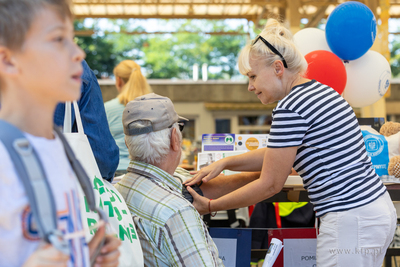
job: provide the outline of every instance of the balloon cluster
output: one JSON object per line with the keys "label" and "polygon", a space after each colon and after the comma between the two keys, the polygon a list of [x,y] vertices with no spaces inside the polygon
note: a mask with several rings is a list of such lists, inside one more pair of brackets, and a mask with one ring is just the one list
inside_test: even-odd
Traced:
{"label": "balloon cluster", "polygon": [[370,105],[379,100],[386,92],[390,83],[391,73],[390,66],[385,57],[375,51],[369,50],[373,44],[376,36],[376,20],[372,11],[365,5],[359,2],[350,1],[338,5],[329,16],[327,22],[325,31],[315,28],[308,28],[301,30],[294,35],[294,40],[301,53],[304,55],[308,63],[308,67],[306,77],[310,79],[314,79],[333,88],[347,100],[352,107],[362,107]]}

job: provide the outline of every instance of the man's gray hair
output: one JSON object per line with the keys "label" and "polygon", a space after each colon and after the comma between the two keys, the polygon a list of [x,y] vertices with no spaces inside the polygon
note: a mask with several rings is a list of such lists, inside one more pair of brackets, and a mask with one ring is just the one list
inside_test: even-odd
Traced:
{"label": "man's gray hair", "polygon": [[[126,143],[130,155],[130,159],[154,165],[156,165],[160,163],[168,156],[170,148],[170,143],[172,128],[175,128],[179,135],[179,140],[181,143],[182,136],[177,123],[174,123],[172,127],[158,131],[152,132],[145,134],[130,136],[126,135],[125,138]],[[140,120],[130,124],[135,128],[149,127],[152,124],[148,121]]]}

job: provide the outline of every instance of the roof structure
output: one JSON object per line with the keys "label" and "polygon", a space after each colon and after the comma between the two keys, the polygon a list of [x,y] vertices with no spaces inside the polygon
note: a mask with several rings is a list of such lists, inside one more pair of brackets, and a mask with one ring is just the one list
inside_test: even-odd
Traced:
{"label": "roof structure", "polygon": [[[143,19],[150,18],[163,18],[167,19],[176,18],[217,19],[241,18],[256,22],[260,19],[274,14],[283,18],[290,17],[287,10],[297,13],[303,18],[307,18],[310,25],[306,26],[315,26],[323,17],[327,17],[338,4],[345,2],[345,0],[241,0],[73,0],[74,6],[74,13],[77,18],[139,18]],[[400,0],[389,0],[390,8],[389,12],[391,18],[396,18],[400,17]],[[376,15],[380,14],[379,0],[364,0],[362,1],[374,11]]]}

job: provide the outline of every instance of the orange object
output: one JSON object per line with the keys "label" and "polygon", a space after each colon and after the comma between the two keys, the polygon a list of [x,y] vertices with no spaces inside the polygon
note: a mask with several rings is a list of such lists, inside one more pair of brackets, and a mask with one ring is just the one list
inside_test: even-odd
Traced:
{"label": "orange object", "polygon": [[275,214],[277,226],[277,228],[282,228],[281,219],[281,217],[279,213],[279,202],[275,202],[274,205],[275,203],[274,207],[275,205]]}

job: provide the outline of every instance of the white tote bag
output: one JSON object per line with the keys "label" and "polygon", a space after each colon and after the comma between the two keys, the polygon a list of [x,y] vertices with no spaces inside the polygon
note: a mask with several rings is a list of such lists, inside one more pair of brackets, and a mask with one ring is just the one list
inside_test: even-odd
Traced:
{"label": "white tote bag", "polygon": [[[121,267],[130,266],[128,267],[144,266],[143,254],[138,236],[129,210],[121,194],[108,181],[103,180],[94,157],[90,144],[84,132],[78,105],[75,100],[73,103],[77,125],[78,132],[74,133],[71,132],[72,127],[71,120],[71,102],[67,102],[65,106],[64,130],[64,134],[66,138],[77,158],[81,163],[90,178],[93,185],[96,201],[96,205],[104,210],[109,219],[109,227],[113,233],[117,235],[121,241],[120,251],[119,266]],[[82,219],[85,229],[97,223],[99,217],[96,213],[89,210],[83,191],[79,186]],[[86,230],[86,240],[90,241],[94,234],[94,231]]]}

